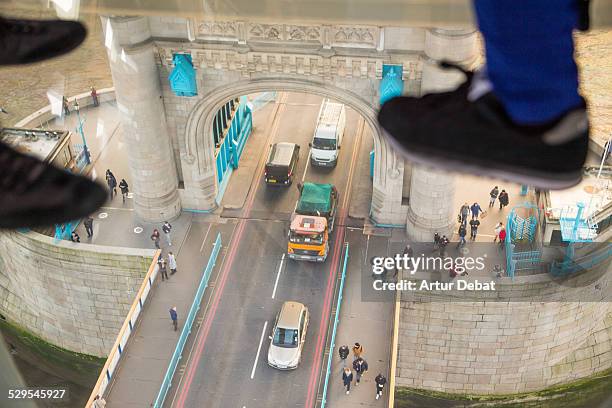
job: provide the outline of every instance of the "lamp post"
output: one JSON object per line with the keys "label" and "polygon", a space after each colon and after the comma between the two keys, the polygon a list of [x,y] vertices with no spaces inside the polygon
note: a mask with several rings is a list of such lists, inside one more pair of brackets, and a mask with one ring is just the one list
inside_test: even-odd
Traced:
{"label": "lamp post", "polygon": [[77,129],[80,134],[82,138],[83,148],[83,153],[85,157],[86,164],[89,165],[91,162],[90,158],[90,154],[88,150],[84,133],[83,128],[83,123],[80,117],[80,111],[78,103],[76,99],[75,98],[74,106],[75,112],[76,110],[78,123]]}

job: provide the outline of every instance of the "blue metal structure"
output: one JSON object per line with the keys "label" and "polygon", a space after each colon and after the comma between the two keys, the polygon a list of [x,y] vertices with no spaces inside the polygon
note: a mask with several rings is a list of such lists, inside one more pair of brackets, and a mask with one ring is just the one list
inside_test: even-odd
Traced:
{"label": "blue metal structure", "polygon": [[218,112],[213,122],[213,136],[215,144],[219,148],[216,154],[216,170],[218,187],[218,191],[216,199],[218,204],[220,202],[228,182],[232,171],[238,167],[239,160],[241,156],[247,141],[252,131],[252,111],[247,102],[246,96],[242,96],[239,101],[233,100],[225,104]]}
{"label": "blue metal structure", "polygon": [[173,62],[175,66],[169,76],[170,87],[177,96],[181,96],[192,97],[197,95],[197,88],[196,73],[193,64],[191,55],[187,54],[173,54]]}
{"label": "blue metal structure", "polygon": [[585,215],[585,206],[582,202],[578,202],[575,207],[567,207],[562,210],[559,220],[563,240],[571,243],[580,242],[591,242],[597,236],[597,225],[589,215]]}
{"label": "blue metal structure", "polygon": [[370,178],[373,179],[374,173],[375,154],[375,153],[373,149],[370,153]]}
{"label": "blue metal structure", "polygon": [[343,290],[345,281],[349,249],[349,244],[345,243],[345,252],[342,272],[336,309],[333,326],[329,352],[328,356],[326,372],[321,403],[321,408],[325,408],[328,388],[328,385],[331,372],[331,365],[334,353],[335,341],[339,319],[341,304],[343,296]]}
{"label": "blue metal structure", "polygon": [[386,101],[403,93],[404,82],[402,78],[403,74],[403,65],[388,65],[384,64],[383,66],[382,79],[380,83],[380,105],[384,104]]}
{"label": "blue metal structure", "polygon": [[171,359],[158,394],[153,406],[155,408],[161,408],[172,384],[172,379],[182,355],[185,344],[190,333],[196,316],[199,310],[204,292],[208,285],[211,274],[216,262],[217,257],[222,245],[221,240],[221,234],[218,233],[210,256],[207,264],[205,268],[199,285],[192,304],[186,319],[174,352]]}
{"label": "blue metal structure", "polygon": [[[519,206],[513,208],[510,213],[507,220],[506,229],[507,234],[505,243],[506,255],[506,269],[509,277],[514,278],[516,270],[524,270],[535,269],[539,267],[541,263],[541,249],[534,249],[535,234],[537,229],[539,216],[539,210],[537,206],[527,202]],[[522,216],[518,214],[519,209],[524,214]],[[517,250],[517,246],[523,249],[524,250]]]}
{"label": "blue metal structure", "polygon": [[61,224],[55,224],[55,231],[54,238],[57,240],[70,240],[72,232],[76,229],[80,221],[72,221]]}
{"label": "blue metal structure", "polygon": [[577,259],[574,259],[574,245],[569,245],[568,248],[572,246],[571,254],[567,252],[564,261],[560,262],[553,262],[551,266],[550,272],[553,276],[560,277],[591,269],[598,266],[600,264],[605,261],[609,261],[612,257],[612,244],[609,243],[593,253]]}
{"label": "blue metal structure", "polygon": [[[585,215],[585,204],[579,201],[574,207],[567,207],[562,210],[559,220],[561,231],[563,241],[568,242],[563,262],[553,262],[550,271],[554,276],[564,276],[584,270],[587,265],[593,266],[605,259],[610,254],[605,251],[601,260],[598,255],[592,255],[585,257],[578,261],[575,260],[575,244],[578,243],[592,242],[597,235],[597,225],[590,214]],[[609,250],[612,251],[612,246]]]}
{"label": "blue metal structure", "polygon": [[[91,159],[89,150],[87,146],[86,140],[83,128],[84,120],[82,120],[80,113],[80,109],[77,101],[75,99],[74,110],[76,111],[78,123],[76,130],[80,135],[82,140],[82,144],[76,144],[74,145],[76,152],[75,160],[80,174],[91,164]],[[80,221],[76,220],[77,221],[72,221],[61,224],[56,224],[54,238],[57,240],[70,240],[72,232],[76,229]]]}

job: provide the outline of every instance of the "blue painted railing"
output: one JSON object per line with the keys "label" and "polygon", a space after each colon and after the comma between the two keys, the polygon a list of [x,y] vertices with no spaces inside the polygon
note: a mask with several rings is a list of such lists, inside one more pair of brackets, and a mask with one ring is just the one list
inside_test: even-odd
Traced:
{"label": "blue painted railing", "polygon": [[582,271],[591,269],[597,266],[601,263],[612,259],[612,244],[604,246],[593,253],[578,259],[572,259],[561,262],[554,261],[551,265],[550,273],[554,276],[563,276],[568,275]]}
{"label": "blue painted railing", "polygon": [[[215,158],[216,162],[218,188],[215,202],[220,203],[228,183],[232,171],[237,168],[242,153],[249,137],[252,132],[252,111],[248,105],[246,96],[242,96],[238,105],[236,111],[228,125],[228,129]],[[229,109],[226,105],[223,109]]]}
{"label": "blue painted railing", "polygon": [[217,257],[221,247],[221,234],[218,232],[211,255],[205,268],[191,307],[186,319],[174,352],[171,359],[163,381],[156,399],[154,403],[154,408],[161,408],[172,384],[172,380],[179,362],[182,356],[183,350],[187,340],[191,332],[192,326],[201,304],[202,298],[205,290],[208,286],[208,282],[216,262]]}
{"label": "blue painted railing", "polygon": [[328,389],[328,385],[331,372],[331,365],[334,353],[335,345],[335,341],[339,319],[341,304],[343,297],[343,290],[345,281],[349,248],[349,244],[345,243],[345,253],[338,298],[332,333],[328,358],[325,379],[322,398],[321,408],[325,408]]}

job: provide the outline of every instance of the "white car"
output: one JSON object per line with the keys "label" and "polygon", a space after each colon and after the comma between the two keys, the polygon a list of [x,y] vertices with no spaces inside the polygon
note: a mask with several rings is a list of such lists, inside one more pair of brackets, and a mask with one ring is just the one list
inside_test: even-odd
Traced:
{"label": "white car", "polygon": [[270,338],[271,342],[268,353],[268,364],[272,367],[283,370],[289,370],[297,368],[300,361],[303,347],[305,342],[309,318],[309,312],[307,307],[301,303],[292,301],[286,301],[277,316]]}

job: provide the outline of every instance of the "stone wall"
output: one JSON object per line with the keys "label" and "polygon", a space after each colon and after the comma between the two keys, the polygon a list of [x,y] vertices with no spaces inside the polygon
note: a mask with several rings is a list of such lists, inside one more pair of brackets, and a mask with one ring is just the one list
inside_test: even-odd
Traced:
{"label": "stone wall", "polygon": [[61,241],[33,232],[1,232],[0,237],[0,312],[5,318],[49,342],[69,350],[101,357],[105,357],[115,341],[118,332],[133,302],[134,295],[138,290],[154,256],[153,250],[119,248]]}
{"label": "stone wall", "polygon": [[416,301],[404,301],[401,305],[397,385],[453,393],[488,394],[502,394],[534,391],[585,377],[612,367],[612,312],[610,276],[612,269],[609,262],[597,269],[584,273],[560,284],[546,275],[518,277],[513,281],[502,279],[494,296],[500,299],[495,302],[474,301],[465,295],[452,300],[442,294],[431,294]]}

